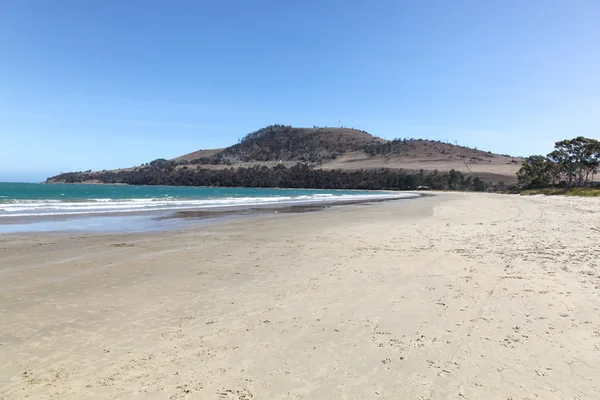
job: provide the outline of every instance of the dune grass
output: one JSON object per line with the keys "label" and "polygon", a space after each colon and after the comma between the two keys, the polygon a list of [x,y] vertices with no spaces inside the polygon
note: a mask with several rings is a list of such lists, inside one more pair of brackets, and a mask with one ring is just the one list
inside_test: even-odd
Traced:
{"label": "dune grass", "polygon": [[541,194],[546,195],[561,195],[568,196],[591,197],[600,197],[600,188],[544,188],[540,189],[530,189],[522,191],[520,195],[537,195]]}

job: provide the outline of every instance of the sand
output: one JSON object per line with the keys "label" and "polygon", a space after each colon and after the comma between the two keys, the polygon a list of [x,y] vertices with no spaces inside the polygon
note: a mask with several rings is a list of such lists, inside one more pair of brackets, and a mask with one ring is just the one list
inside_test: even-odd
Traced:
{"label": "sand", "polygon": [[263,216],[180,232],[126,235],[0,237],[0,399],[450,399],[600,399],[600,199],[474,194],[441,194],[435,197],[367,205],[351,205],[312,213]]}

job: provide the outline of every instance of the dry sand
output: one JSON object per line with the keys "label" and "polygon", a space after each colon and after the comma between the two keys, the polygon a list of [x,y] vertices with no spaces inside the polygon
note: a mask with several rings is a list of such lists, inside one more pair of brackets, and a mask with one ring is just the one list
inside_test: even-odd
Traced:
{"label": "dry sand", "polygon": [[314,213],[265,216],[190,231],[140,235],[106,236],[51,236],[5,237],[0,240],[0,398],[69,399],[575,399],[600,399],[600,199],[472,194],[445,194],[435,197],[399,202],[347,206]]}

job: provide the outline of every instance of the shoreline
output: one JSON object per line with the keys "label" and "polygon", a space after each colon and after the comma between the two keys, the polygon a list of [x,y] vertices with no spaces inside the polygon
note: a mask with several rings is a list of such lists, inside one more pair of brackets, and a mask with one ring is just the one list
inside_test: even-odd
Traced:
{"label": "shoreline", "polygon": [[411,201],[386,201],[370,205],[354,204],[314,212],[271,214],[272,218],[243,218],[175,231],[92,235],[82,234],[1,236],[2,262],[0,269],[0,348],[2,352],[0,391],[7,400],[26,398],[114,398],[239,400],[244,399],[320,399],[577,398],[600,398],[596,377],[600,372],[600,286],[599,199],[459,193],[438,193]]}
{"label": "shoreline", "polygon": [[[412,200],[427,196],[423,194],[410,193],[412,197],[384,198],[375,198],[351,200],[314,201],[298,202],[286,202],[257,205],[241,205],[163,210],[149,210],[71,214],[23,216],[8,216],[0,217],[0,233],[9,235],[31,233],[29,234],[52,233],[123,233],[132,232],[141,233],[145,228],[149,231],[171,231],[189,228],[194,225],[190,223],[175,223],[178,220],[216,223],[238,217],[258,217],[266,214],[279,213],[285,214],[321,211],[329,208],[360,204],[373,204],[381,202]],[[168,226],[152,223],[154,221],[172,221]],[[106,225],[119,226],[112,229]]]}
{"label": "shoreline", "polygon": [[261,188],[225,187],[153,186],[129,185],[106,185],[100,190],[97,185],[66,184],[63,189],[45,190],[43,185],[29,184],[8,184],[5,195],[0,201],[0,223],[7,218],[17,219],[23,217],[51,217],[119,213],[134,213],[140,211],[167,211],[203,208],[210,209],[221,207],[255,207],[267,204],[280,204],[284,205],[326,202],[342,202],[350,200],[364,200],[384,198],[399,198],[417,196],[417,194],[407,191],[387,191],[326,189]]}

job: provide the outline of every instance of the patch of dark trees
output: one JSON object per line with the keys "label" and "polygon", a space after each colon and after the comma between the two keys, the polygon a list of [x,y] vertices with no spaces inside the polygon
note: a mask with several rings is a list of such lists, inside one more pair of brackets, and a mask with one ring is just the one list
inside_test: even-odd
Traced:
{"label": "patch of dark trees", "polygon": [[340,140],[341,135],[336,136],[326,128],[320,128],[311,131],[301,128],[295,128],[285,125],[271,125],[246,135],[236,144],[210,156],[198,158],[190,161],[189,164],[196,165],[231,165],[239,162],[262,161],[288,161],[292,160],[310,163],[322,163],[334,159],[345,152],[362,148],[363,142],[351,142]]}
{"label": "patch of dark trees", "polygon": [[271,188],[275,187],[316,189],[411,190],[426,188],[438,190],[456,190],[479,191],[501,189],[498,185],[494,186],[487,184],[478,177],[473,177],[454,170],[443,172],[434,171],[430,172],[410,173],[400,170],[385,169],[348,171],[315,169],[306,164],[300,163],[290,167],[281,164],[273,167],[259,166],[244,168],[229,168],[219,169],[179,167],[177,162],[160,159],[133,170],[106,171],[90,173],[86,172],[76,172],[66,173],[49,178],[49,182],[79,183],[91,180],[96,180],[109,184],[193,186],[238,187]]}

